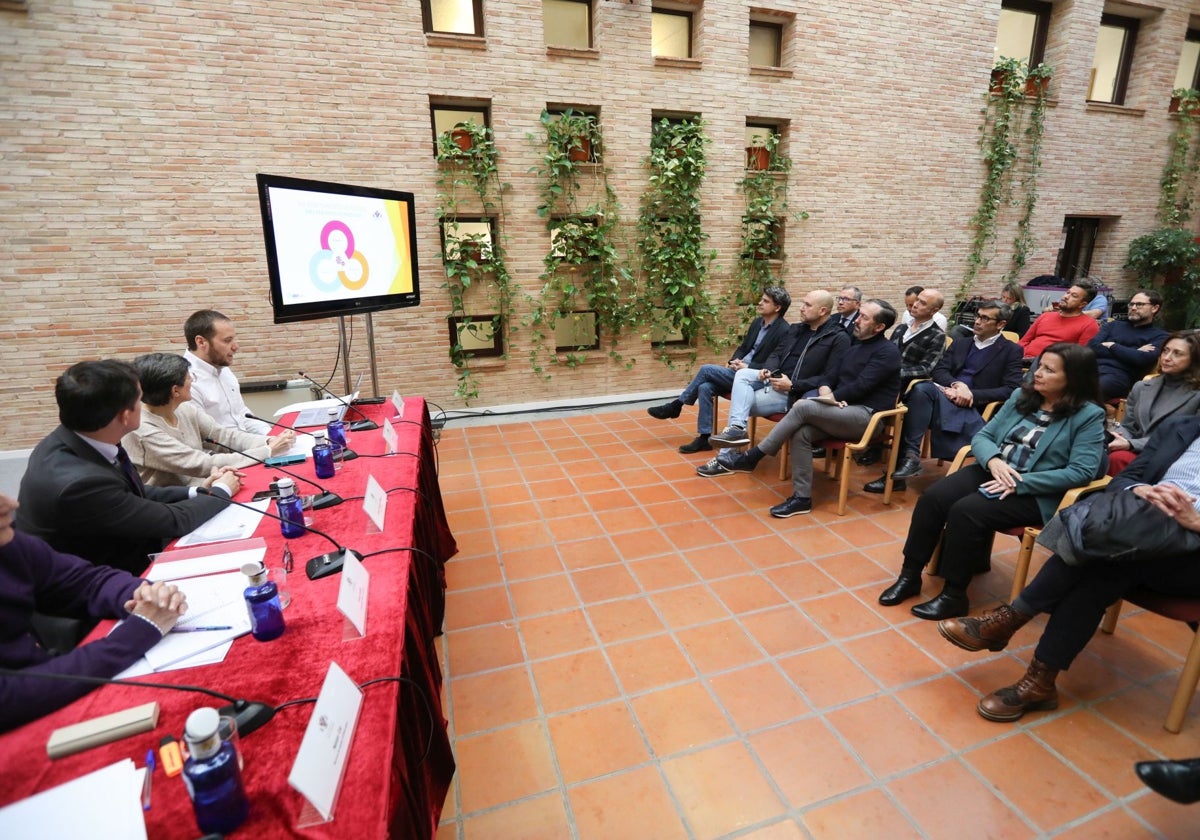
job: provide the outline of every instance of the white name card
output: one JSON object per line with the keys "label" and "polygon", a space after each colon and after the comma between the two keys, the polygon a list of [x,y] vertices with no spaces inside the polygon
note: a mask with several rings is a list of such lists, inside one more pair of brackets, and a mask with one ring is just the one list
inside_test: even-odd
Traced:
{"label": "white name card", "polygon": [[384,529],[387,501],[387,495],[374,476],[369,474],[364,492],[363,505],[363,510],[381,533]]}
{"label": "white name card", "polygon": [[404,415],[404,401],[398,390],[394,390],[391,399],[392,404],[397,409],[397,418],[402,418]]}
{"label": "white name card", "polygon": [[362,691],[335,662],[331,663],[287,781],[327,820],[331,819],[343,776],[362,702]]}
{"label": "white name card", "polygon": [[337,601],[337,607],[354,626],[360,636],[365,635],[366,618],[369,589],[369,574],[362,563],[353,553],[347,552],[342,570]]}
{"label": "white name card", "polygon": [[383,440],[385,444],[385,449],[388,454],[395,454],[398,450],[398,434],[394,425],[390,422],[384,422],[381,427]]}

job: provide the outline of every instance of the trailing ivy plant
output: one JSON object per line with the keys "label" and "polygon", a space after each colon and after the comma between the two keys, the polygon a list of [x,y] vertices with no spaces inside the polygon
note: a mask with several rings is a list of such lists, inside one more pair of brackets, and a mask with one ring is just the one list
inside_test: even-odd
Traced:
{"label": "trailing ivy plant", "polygon": [[[479,396],[479,383],[470,366],[473,354],[462,345],[463,331],[469,331],[482,338],[485,334],[502,336],[508,321],[512,295],[512,281],[505,262],[504,238],[496,228],[504,222],[503,187],[499,180],[498,153],[491,129],[479,123],[465,122],[439,136],[437,141],[438,187],[436,215],[443,231],[457,231],[460,212],[466,201],[483,216],[492,220],[491,236],[476,234],[447,235],[440,256],[443,262],[452,317],[459,318],[459,332],[452,342],[449,353],[457,372],[456,395],[468,403]],[[467,321],[472,314],[467,304],[467,293],[471,285],[488,283],[487,311],[493,313],[491,324]]]}
{"label": "trailing ivy plant", "polygon": [[1159,288],[1164,298],[1164,324],[1171,329],[1200,327],[1200,247],[1193,232],[1177,227],[1163,227],[1134,239],[1130,244],[1125,268],[1133,271],[1140,286]]}
{"label": "trailing ivy plant", "polygon": [[531,333],[530,363],[535,371],[548,377],[543,358],[548,356],[552,364],[578,365],[585,358],[575,352],[560,356],[547,342],[552,341],[558,321],[580,310],[594,310],[602,337],[608,341],[610,356],[621,359],[615,348],[629,321],[630,272],[621,259],[618,247],[619,207],[615,193],[609,185],[602,155],[603,145],[599,124],[594,116],[569,110],[558,115],[543,110],[541,120],[544,136],[532,138],[543,145],[543,161],[535,169],[540,184],[538,213],[545,221],[553,244],[543,259],[542,287],[531,302],[531,312],[527,320]]}
{"label": "trailing ivy plant", "polygon": [[[1020,146],[1026,144],[1026,174],[1022,181],[1023,197],[1023,213],[1014,242],[1013,262],[1022,266],[1032,245],[1031,223],[1037,200],[1036,182],[1040,166],[1047,84],[1053,69],[1042,64],[1028,72],[1025,63],[1018,59],[1001,57],[993,67],[990,87],[983,112],[979,145],[985,165],[985,174],[978,208],[969,221],[974,233],[963,280],[955,297],[960,301],[969,298],[979,273],[990,263],[989,252],[996,238],[998,219],[1004,206],[1013,202],[1013,177],[1021,157]],[[1027,106],[1031,110],[1028,128],[1023,130]]]}
{"label": "trailing ivy plant", "polygon": [[1160,180],[1160,200],[1158,208],[1158,220],[1164,227],[1183,228],[1190,221],[1193,207],[1193,195],[1197,172],[1200,171],[1200,145],[1197,141],[1196,121],[1200,113],[1200,91],[1193,89],[1176,89],[1172,96],[1173,107],[1177,107],[1177,123],[1169,142],[1170,152]]}
{"label": "trailing ivy plant", "polygon": [[[653,128],[647,165],[649,170],[648,183],[641,200],[637,244],[642,282],[640,322],[650,327],[652,334],[666,335],[677,331],[690,343],[708,337],[714,309],[705,283],[716,252],[707,246],[708,236],[702,225],[700,211],[700,192],[707,166],[706,147],[711,141],[704,132],[704,120],[694,118],[674,122],[662,118]],[[670,365],[670,357],[662,352],[661,358]]]}

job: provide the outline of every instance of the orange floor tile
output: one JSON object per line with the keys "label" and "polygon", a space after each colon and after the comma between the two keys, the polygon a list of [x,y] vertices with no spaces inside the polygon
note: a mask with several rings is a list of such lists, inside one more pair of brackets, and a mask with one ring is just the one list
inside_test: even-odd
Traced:
{"label": "orange floor tile", "polygon": [[[881,608],[875,597],[895,576],[913,501],[941,472],[930,468],[889,506],[860,488],[880,470],[854,467],[847,515],[835,515],[836,483],[817,477],[812,515],[774,521],[765,509],[790,493],[770,458],[754,473],[702,479],[693,470],[712,454],[681,455],[675,449],[694,435],[691,409],[677,421],[657,422],[640,409],[444,430],[439,448],[444,500],[461,552],[449,563],[445,631],[437,644],[446,679],[446,710],[458,765],[438,839],[577,838],[837,838],[1200,837],[1200,811],[1173,804],[1144,789],[1132,772],[1136,759],[1200,756],[1200,700],[1179,736],[1161,729],[1191,632],[1162,618],[1131,612],[1112,636],[1098,636],[1060,684],[1061,708],[1006,725],[984,721],[973,709],[980,695],[1020,677],[1043,622],[1034,621],[1000,654],[970,654],[949,645],[904,607]],[[991,572],[972,583],[972,603],[980,608],[1008,595],[1017,541],[998,537]],[[937,593],[941,581],[927,577],[924,592]]]}

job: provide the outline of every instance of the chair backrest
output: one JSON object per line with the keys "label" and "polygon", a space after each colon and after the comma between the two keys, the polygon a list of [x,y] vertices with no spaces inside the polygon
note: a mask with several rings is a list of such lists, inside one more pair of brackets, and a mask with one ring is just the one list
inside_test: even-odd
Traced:
{"label": "chair backrest", "polygon": [[1020,337],[1015,331],[1005,330],[1001,331],[1001,335],[1008,340],[1015,343],[1019,341]]}

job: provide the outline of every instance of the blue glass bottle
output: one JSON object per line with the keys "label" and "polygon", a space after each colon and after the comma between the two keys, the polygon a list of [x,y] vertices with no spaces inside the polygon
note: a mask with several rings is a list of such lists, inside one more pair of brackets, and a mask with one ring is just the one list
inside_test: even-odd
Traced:
{"label": "blue glass bottle", "polygon": [[348,448],[345,432],[345,427],[343,421],[339,418],[337,409],[330,409],[327,429],[328,439],[333,446],[343,449]]}
{"label": "blue glass bottle", "polygon": [[219,716],[216,709],[205,707],[193,711],[186,722],[185,736],[190,756],[185,760],[182,775],[193,806],[200,832],[229,834],[240,826],[248,817],[249,803],[242,782],[236,750],[230,742],[221,738],[218,730]]}
{"label": "blue glass bottle", "polygon": [[335,466],[333,458],[333,450],[326,436],[326,430],[313,430],[314,442],[312,453],[316,477],[320,479],[328,479],[335,476]]}
{"label": "blue glass bottle", "polygon": [[249,584],[244,591],[244,597],[249,615],[252,634],[257,641],[269,641],[279,637],[286,629],[283,614],[283,609],[276,584],[268,579],[265,567],[261,562],[244,564],[240,570],[249,578]]}
{"label": "blue glass bottle", "polygon": [[302,536],[306,531],[304,524],[303,502],[295,492],[295,485],[293,480],[289,478],[280,478],[276,483],[278,488],[277,511],[282,520],[280,524],[282,536],[286,538],[296,538]]}

